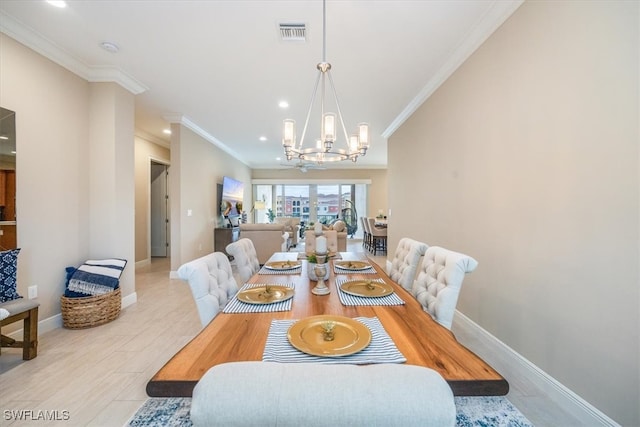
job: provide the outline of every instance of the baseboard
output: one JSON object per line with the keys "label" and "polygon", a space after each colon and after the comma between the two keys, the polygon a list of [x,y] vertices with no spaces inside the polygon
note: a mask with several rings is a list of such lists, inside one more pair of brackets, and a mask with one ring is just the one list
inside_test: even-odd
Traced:
{"label": "baseboard", "polygon": [[151,260],[152,259],[148,258],[147,259],[139,261],[135,263],[135,269],[136,269],[147,266],[151,264]]}
{"label": "baseboard", "polygon": [[616,422],[545,372],[463,314],[456,310],[456,321],[464,323],[467,328],[474,331],[478,339],[497,353],[499,358],[503,358],[506,362],[504,367],[499,370],[504,377],[524,378],[537,386],[547,395],[571,413],[581,414],[581,418],[594,420],[587,425],[620,426]]}
{"label": "baseboard", "polygon": [[[53,330],[63,327],[62,315],[60,313],[45,319],[38,321],[38,335],[40,335]],[[127,297],[122,298],[121,307],[125,308],[137,302],[137,293],[133,291],[133,293],[126,296]],[[23,328],[21,328],[8,334],[8,336],[12,338],[17,340],[21,340],[23,336]]]}
{"label": "baseboard", "polygon": [[125,308],[137,302],[137,294],[138,293],[134,292],[122,298],[121,305],[122,308]]}
{"label": "baseboard", "polygon": [[178,275],[177,271],[172,271],[174,270],[170,271],[170,276],[169,274],[170,279],[180,279],[180,277]]}

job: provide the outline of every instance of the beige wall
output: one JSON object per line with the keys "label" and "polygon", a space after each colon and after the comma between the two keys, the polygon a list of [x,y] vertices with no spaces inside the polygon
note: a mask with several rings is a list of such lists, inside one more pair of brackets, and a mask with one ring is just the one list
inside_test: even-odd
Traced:
{"label": "beige wall", "polygon": [[[106,255],[123,257],[133,262],[133,174],[133,117],[122,117],[128,111],[132,112],[133,96],[112,85],[100,83],[91,84],[4,35],[0,33],[0,105],[16,112],[17,144],[17,221],[18,245],[22,248],[18,263],[18,291],[26,296],[28,286],[38,285],[39,317],[42,322],[60,313],[59,299],[64,290],[65,267],[78,265],[86,259]],[[106,163],[101,163],[95,146],[98,142],[89,125],[106,132],[110,147]],[[134,292],[133,266],[125,270],[122,281],[123,295],[130,295]],[[105,196],[92,206],[91,193],[106,192]],[[112,111],[105,117],[91,115],[95,110]],[[111,169],[107,178],[96,173],[102,168]],[[99,208],[106,205],[111,214],[103,216]],[[105,228],[116,234],[106,237],[102,233]],[[130,183],[122,183],[128,177]]]}
{"label": "beige wall", "polygon": [[170,164],[170,150],[166,148],[141,137],[136,137],[135,140],[135,262],[150,261],[149,234],[149,221],[150,215],[149,210],[150,196],[149,192],[150,188],[150,165],[152,160],[166,164]]}
{"label": "beige wall", "polygon": [[389,140],[389,188],[405,189],[389,193],[389,204],[393,210],[389,228],[391,248],[396,245],[400,237],[407,236],[472,255],[479,261],[478,269],[466,277],[458,308],[466,315],[610,417],[625,425],[640,425],[640,402],[639,186],[639,2],[599,2],[585,1],[559,2],[525,2]]}
{"label": "beige wall", "polygon": [[[171,151],[172,161],[170,169],[170,195],[179,194],[172,197],[171,212],[171,268],[175,271],[181,264],[212,252],[214,248],[214,230],[217,226],[220,214],[217,199],[217,184],[222,184],[223,176],[229,176],[245,183],[244,206],[251,206],[251,173],[250,168],[184,126],[172,124]],[[191,216],[186,215],[188,210],[192,212]]]}
{"label": "beige wall", "polygon": [[294,169],[279,170],[267,169],[254,169],[252,172],[252,179],[284,179],[288,180],[297,179],[304,180],[325,179],[371,179],[371,184],[368,190],[368,213],[358,212],[359,216],[377,216],[378,210],[382,209],[386,214],[388,207],[387,201],[388,197],[387,190],[387,169],[343,169],[321,170],[310,170],[304,174]]}

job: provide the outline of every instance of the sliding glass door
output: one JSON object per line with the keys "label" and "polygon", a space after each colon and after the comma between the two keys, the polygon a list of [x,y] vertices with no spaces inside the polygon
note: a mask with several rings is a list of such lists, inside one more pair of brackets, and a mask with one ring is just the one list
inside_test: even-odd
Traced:
{"label": "sliding glass door", "polygon": [[270,222],[269,209],[273,212],[274,216],[283,217],[299,217],[303,227],[318,221],[329,226],[338,219],[346,221],[351,234],[361,237],[362,233],[358,226],[358,216],[366,215],[366,184],[255,184],[254,189],[255,199],[258,203],[254,207],[254,222],[261,223]]}

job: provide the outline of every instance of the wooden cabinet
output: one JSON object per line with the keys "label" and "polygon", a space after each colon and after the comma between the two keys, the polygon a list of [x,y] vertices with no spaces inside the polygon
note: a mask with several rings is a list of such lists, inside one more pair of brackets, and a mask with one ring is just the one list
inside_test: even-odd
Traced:
{"label": "wooden cabinet", "polygon": [[226,246],[230,243],[237,241],[239,239],[240,231],[239,227],[234,227],[230,228],[214,228],[214,250],[217,252],[222,252],[229,256],[229,255],[226,251]]}
{"label": "wooden cabinet", "polygon": [[15,224],[2,224],[0,227],[0,250],[4,250],[13,249],[17,247],[17,235],[16,228],[17,228]]}
{"label": "wooden cabinet", "polygon": [[15,170],[0,170],[0,221],[16,221],[15,204],[16,185],[15,174]]}

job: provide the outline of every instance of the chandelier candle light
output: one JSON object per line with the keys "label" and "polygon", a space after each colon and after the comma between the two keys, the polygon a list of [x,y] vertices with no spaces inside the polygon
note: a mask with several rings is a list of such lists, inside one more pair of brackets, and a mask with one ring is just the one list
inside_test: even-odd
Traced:
{"label": "chandelier candle light", "polygon": [[[296,143],[296,134],[295,121],[290,119],[284,120],[284,124],[282,144],[288,161],[294,158],[319,163],[349,160],[356,162],[359,156],[364,156],[370,144],[369,137],[369,126],[366,122],[358,124],[356,133],[349,136],[344,123],[331,73],[331,64],[326,61],[326,0],[323,0],[323,48],[322,61],[317,66],[318,72],[312,97],[299,144]],[[320,140],[313,146],[305,148],[304,141],[309,121],[318,90],[319,84],[321,88],[321,97],[320,101],[321,117],[321,131]],[[326,80],[328,80],[335,103],[337,114],[332,112],[325,112],[325,102]],[[344,135],[344,144],[347,148],[336,148],[333,144],[337,141],[338,125],[342,128]]]}

